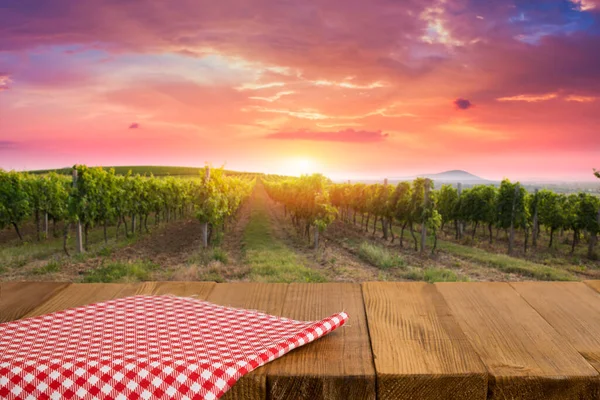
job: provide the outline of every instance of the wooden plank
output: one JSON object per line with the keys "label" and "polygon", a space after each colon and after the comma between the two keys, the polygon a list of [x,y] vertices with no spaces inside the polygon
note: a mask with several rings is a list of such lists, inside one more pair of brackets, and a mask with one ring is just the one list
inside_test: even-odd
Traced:
{"label": "wooden plank", "polygon": [[223,283],[216,285],[207,299],[207,301],[229,307],[250,309],[274,315],[282,316],[284,299],[288,288],[288,284],[282,283]]}
{"label": "wooden plank", "polygon": [[404,282],[372,282],[363,284],[363,293],[377,375],[377,399],[485,399],[487,395],[487,370],[450,314],[447,304],[433,285],[421,282],[408,283]]}
{"label": "wooden plank", "polygon": [[117,283],[84,283],[72,284],[67,288],[43,304],[37,307],[25,316],[28,317],[40,315],[89,304],[125,297],[144,294],[169,294],[185,296],[196,295],[199,299],[204,299],[216,284],[212,282],[149,282],[147,283],[129,283],[125,284]]}
{"label": "wooden plank", "polygon": [[516,291],[559,333],[593,366],[600,372],[600,294],[596,292],[581,282],[516,282],[511,284]]}
{"label": "wooden plank", "polygon": [[[211,293],[207,300],[214,303],[230,307],[251,309],[275,315],[282,315],[283,306],[288,284],[278,283],[269,284],[263,283],[228,283],[224,284],[217,284]],[[267,391],[266,368],[260,367],[241,378],[223,397],[224,400],[263,400],[267,398]]]}
{"label": "wooden plank", "polygon": [[41,282],[0,282],[0,323],[19,319],[67,287],[69,283]]}
{"label": "wooden plank", "polygon": [[480,283],[437,283],[436,286],[447,302],[453,315],[489,371],[488,398],[495,399],[567,399],[598,398],[598,372],[507,283],[478,282]]}
{"label": "wooden plank", "polygon": [[127,296],[139,294],[140,284],[98,283],[74,283],[44,303],[40,305],[25,315],[24,317],[32,317],[50,313],[66,309]]}
{"label": "wooden plank", "polygon": [[286,317],[301,320],[318,320],[337,312],[344,311],[349,314],[350,319],[347,325],[314,342],[299,348],[276,360],[266,366],[268,399],[375,399],[375,375],[360,285],[348,283],[328,283],[326,284],[291,284],[288,289],[282,313]]}
{"label": "wooden plank", "polygon": [[598,292],[600,292],[600,280],[587,280],[583,282],[591,288]]}
{"label": "wooden plank", "polygon": [[142,284],[138,294],[161,295],[171,295],[185,297],[193,297],[201,300],[205,300],[217,284],[213,282],[193,282],[176,281],[170,282],[147,282]]}

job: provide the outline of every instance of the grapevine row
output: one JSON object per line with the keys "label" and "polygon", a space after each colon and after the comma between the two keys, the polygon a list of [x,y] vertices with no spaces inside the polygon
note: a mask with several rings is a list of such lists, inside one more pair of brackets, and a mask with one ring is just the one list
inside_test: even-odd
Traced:
{"label": "grapevine row", "polygon": [[317,246],[319,232],[337,217],[347,222],[351,222],[374,232],[380,225],[384,239],[396,240],[393,227],[400,227],[399,241],[402,247],[405,230],[410,232],[415,250],[420,250],[416,232],[420,233],[421,252],[425,250],[426,237],[429,233],[434,239],[433,252],[436,246],[438,232],[450,226],[457,239],[462,239],[469,233],[473,238],[479,228],[484,229],[490,243],[494,242],[494,232],[505,231],[508,238],[508,254],[515,251],[515,231],[521,232],[524,238],[524,253],[532,246],[538,246],[540,232],[545,228],[549,234],[548,247],[554,246],[556,231],[570,233],[571,253],[575,251],[577,245],[586,240],[588,245],[588,257],[593,258],[600,228],[600,198],[589,193],[559,194],[546,190],[529,193],[518,183],[503,180],[498,188],[492,185],[476,185],[465,190],[449,185],[442,185],[440,189],[434,191],[432,180],[419,178],[411,182],[401,182],[396,185],[355,183],[335,184],[320,175],[286,179],[274,178],[265,181],[266,190],[274,200],[283,204],[293,223],[310,239],[310,227],[314,228]]}
{"label": "grapevine row", "polygon": [[222,170],[215,168],[201,177],[187,178],[142,176],[138,174],[117,175],[113,169],[93,168],[78,164],[73,170],[73,178],[52,172],[44,175],[36,175],[20,172],[0,170],[0,230],[11,225],[22,240],[21,225],[31,217],[35,219],[38,240],[48,236],[49,220],[56,228],[57,223],[63,223],[65,246],[70,227],[74,224],[82,225],[84,241],[83,246],[87,247],[88,230],[102,225],[104,232],[104,239],[108,242],[107,227],[116,224],[118,237],[119,229],[123,224],[127,236],[143,229],[148,231],[148,216],[154,215],[156,224],[162,220],[166,222],[192,214],[207,228],[204,237],[204,242],[208,244],[214,232],[229,219],[252,190],[254,180],[224,175]]}

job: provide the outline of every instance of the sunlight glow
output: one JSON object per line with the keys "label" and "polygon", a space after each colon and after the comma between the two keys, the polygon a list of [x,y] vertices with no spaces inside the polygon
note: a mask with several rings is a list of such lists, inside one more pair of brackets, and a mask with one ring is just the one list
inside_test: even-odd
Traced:
{"label": "sunlight glow", "polygon": [[319,170],[319,166],[317,164],[313,159],[304,157],[294,157],[284,160],[281,170],[281,174],[287,175],[298,176],[315,173]]}

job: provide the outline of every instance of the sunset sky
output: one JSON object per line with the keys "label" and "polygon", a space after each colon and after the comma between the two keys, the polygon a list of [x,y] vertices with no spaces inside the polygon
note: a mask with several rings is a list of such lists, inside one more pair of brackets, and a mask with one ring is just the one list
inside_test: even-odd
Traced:
{"label": "sunset sky", "polygon": [[485,178],[594,180],[592,167],[600,168],[600,0],[545,1],[391,0],[212,0],[135,1],[115,0],[0,0],[0,168],[21,170],[62,167],[78,163],[93,165],[164,165],[203,166],[206,161],[229,169],[292,174],[320,171],[334,178],[389,177],[463,169]]}

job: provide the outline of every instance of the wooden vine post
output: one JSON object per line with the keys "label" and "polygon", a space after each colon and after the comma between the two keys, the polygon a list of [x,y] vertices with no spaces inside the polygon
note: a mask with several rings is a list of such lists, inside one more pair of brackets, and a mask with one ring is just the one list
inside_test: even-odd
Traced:
{"label": "wooden vine post", "polygon": [[430,180],[425,178],[423,208],[423,213],[421,231],[421,242],[420,251],[421,255],[425,254],[426,247],[427,227],[426,229],[427,219],[427,215],[426,211],[428,206],[429,201],[430,187]]}
{"label": "wooden vine post", "polygon": [[[598,232],[594,231],[595,232],[589,232],[588,253],[588,258],[593,259],[594,255],[594,247],[595,247],[598,240]],[[596,216],[597,224],[599,227],[600,225],[600,208],[597,213],[597,218]]]}
{"label": "wooden vine post", "polygon": [[[462,239],[463,233],[463,226],[462,222],[458,217],[455,222],[456,222],[457,235],[457,239]],[[460,202],[460,200],[462,193],[462,183],[458,181],[457,186],[458,198]]]}
{"label": "wooden vine post", "polygon": [[44,238],[47,239],[48,239],[48,213],[46,210],[44,213]]}
{"label": "wooden vine post", "polygon": [[[313,247],[315,251],[318,250],[319,242],[319,227],[316,223],[314,226],[314,238]],[[321,192],[320,189],[317,193],[318,194],[322,193]],[[309,232],[309,243],[310,241],[310,230]]]}
{"label": "wooden vine post", "polygon": [[539,208],[538,201],[539,201],[538,196],[539,189],[537,187],[534,192],[534,211],[533,218],[532,247],[536,249],[537,243],[537,239],[539,230],[538,213],[538,206]]}
{"label": "wooden vine post", "polygon": [[515,229],[514,224],[515,220],[516,208],[517,197],[519,196],[520,192],[520,188],[519,183],[515,184],[515,188],[512,205],[511,216],[510,232],[509,237],[509,241],[508,254],[512,254],[514,246]]}
{"label": "wooden vine post", "polygon": [[[207,248],[208,246],[208,222],[203,222],[202,225],[202,244],[203,248]],[[205,170],[205,183],[207,186],[210,179],[210,167],[207,166]]]}
{"label": "wooden vine post", "polygon": [[[75,225],[76,233],[76,249],[77,253],[83,253],[84,251],[83,247],[82,232],[82,228],[81,223],[78,218]],[[75,165],[73,168],[72,174],[73,182],[73,188],[77,188],[78,175],[77,170]]]}
{"label": "wooden vine post", "polygon": [[[388,240],[388,226],[386,217],[385,212],[381,219],[384,240]],[[385,196],[385,199],[387,203],[387,197],[388,193],[387,189],[388,183],[388,179],[386,178],[384,179],[383,188],[383,196]],[[385,204],[384,202],[384,206],[385,208]]]}

